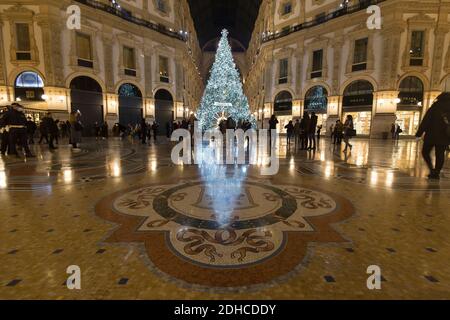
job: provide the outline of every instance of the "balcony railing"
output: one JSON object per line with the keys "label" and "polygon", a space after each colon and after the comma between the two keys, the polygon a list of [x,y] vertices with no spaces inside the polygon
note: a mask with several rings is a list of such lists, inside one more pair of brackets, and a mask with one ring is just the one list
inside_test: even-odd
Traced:
{"label": "balcony railing", "polygon": [[387,0],[361,0],[358,4],[351,6],[345,6],[324,16],[321,16],[314,20],[303,23],[292,27],[286,30],[281,31],[270,35],[263,36],[262,41],[264,43],[277,39],[282,38],[296,32],[326,23],[327,22],[345,15],[351,14],[359,11],[367,9],[369,6],[378,4]]}
{"label": "balcony railing", "polygon": [[169,30],[168,28],[162,25],[153,23],[149,21],[133,16],[130,12],[113,6],[108,4],[103,3],[93,0],[74,0],[77,2],[85,5],[95,9],[103,11],[118,17],[134,24],[145,27],[170,37],[186,42],[187,39],[184,34]]}

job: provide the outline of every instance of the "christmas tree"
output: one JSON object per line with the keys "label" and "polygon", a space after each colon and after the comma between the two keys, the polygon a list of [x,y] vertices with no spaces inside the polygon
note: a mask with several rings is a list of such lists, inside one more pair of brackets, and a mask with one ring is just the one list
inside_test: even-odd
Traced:
{"label": "christmas tree", "polygon": [[214,63],[212,67],[210,75],[197,115],[202,130],[217,128],[220,121],[231,117],[235,123],[242,122],[246,120],[250,122],[255,129],[255,118],[251,114],[247,98],[243,92],[239,74],[234,63],[231,48],[228,41],[228,31],[224,29],[218,47]]}

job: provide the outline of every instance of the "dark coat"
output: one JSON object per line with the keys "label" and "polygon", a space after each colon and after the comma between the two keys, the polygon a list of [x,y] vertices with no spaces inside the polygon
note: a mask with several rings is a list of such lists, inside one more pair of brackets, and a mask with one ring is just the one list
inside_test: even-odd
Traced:
{"label": "dark coat", "polygon": [[58,133],[58,128],[56,123],[53,118],[49,117],[46,117],[42,119],[47,132],[52,135],[57,135]]}
{"label": "dark coat", "polygon": [[450,138],[446,135],[447,125],[444,121],[443,115],[447,115],[450,119],[450,93],[444,93],[439,96],[437,100],[430,108],[425,115],[424,119],[422,121],[416,134],[417,137],[421,137],[425,132],[424,142],[428,144],[439,145],[443,145],[445,146],[450,144]]}
{"label": "dark coat", "polygon": [[308,133],[312,134],[315,133],[316,128],[317,126],[318,120],[318,116],[316,115],[312,115],[310,119],[309,127],[308,129]]}

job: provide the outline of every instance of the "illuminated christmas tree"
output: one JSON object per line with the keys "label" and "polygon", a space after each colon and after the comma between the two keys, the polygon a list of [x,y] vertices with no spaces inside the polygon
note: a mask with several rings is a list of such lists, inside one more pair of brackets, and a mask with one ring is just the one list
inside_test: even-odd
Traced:
{"label": "illuminated christmas tree", "polygon": [[218,127],[220,121],[231,117],[236,124],[248,120],[254,129],[256,121],[250,111],[247,98],[244,94],[239,74],[233,59],[231,48],[228,41],[228,31],[224,29],[218,47],[214,63],[212,67],[210,75],[197,115],[202,130],[205,130]]}

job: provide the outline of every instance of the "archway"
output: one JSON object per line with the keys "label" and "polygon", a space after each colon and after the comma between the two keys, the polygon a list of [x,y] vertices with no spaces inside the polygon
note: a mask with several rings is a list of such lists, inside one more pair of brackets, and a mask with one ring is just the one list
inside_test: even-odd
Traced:
{"label": "archway", "polygon": [[103,113],[103,98],[102,89],[98,82],[91,78],[86,76],[80,76],[73,79],[70,84],[71,94],[71,110],[74,111],[80,110],[81,114],[81,121],[83,125],[83,136],[93,136],[95,133],[95,123],[100,124],[104,122]]}
{"label": "archway", "polygon": [[125,83],[120,86],[118,91],[119,99],[119,123],[124,126],[126,126],[130,124],[134,126],[140,122],[143,116],[143,112],[142,108],[143,104],[142,98],[142,94],[138,87],[134,85],[129,83]]}
{"label": "archway", "polygon": [[284,128],[289,122],[292,118],[292,113],[293,97],[289,91],[280,91],[276,96],[274,102],[274,113],[277,117],[279,122],[278,128],[280,132],[287,132]]}
{"label": "archway", "polygon": [[173,102],[174,104],[173,98],[170,92],[164,89],[159,89],[155,94],[155,120],[159,126],[158,136],[167,136],[171,133],[169,131],[172,122],[174,118],[174,109]]}
{"label": "archway", "polygon": [[408,76],[401,81],[399,87],[399,97],[400,101],[397,105],[396,117],[396,121],[402,130],[402,135],[414,135],[417,130],[419,125],[423,102],[424,94],[424,86],[422,80],[414,76]]}
{"label": "archway", "polygon": [[18,75],[15,81],[14,87],[15,101],[44,101],[43,97],[44,93],[44,82],[39,74],[33,71],[25,71]]}
{"label": "archway", "polygon": [[373,93],[374,89],[372,84],[366,80],[358,80],[351,83],[345,88],[343,96],[343,120],[349,115],[353,116],[356,131],[358,135],[368,135],[370,134],[372,118],[373,98]]}

